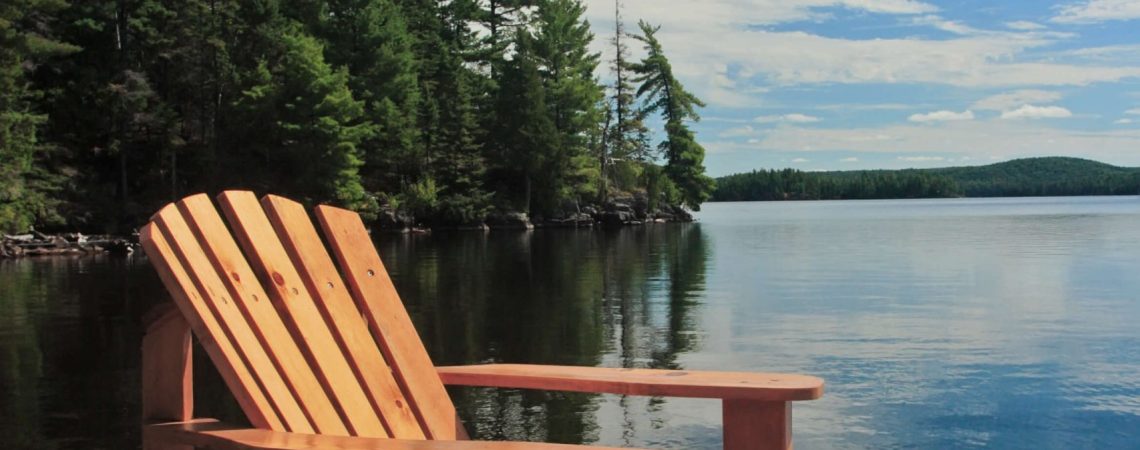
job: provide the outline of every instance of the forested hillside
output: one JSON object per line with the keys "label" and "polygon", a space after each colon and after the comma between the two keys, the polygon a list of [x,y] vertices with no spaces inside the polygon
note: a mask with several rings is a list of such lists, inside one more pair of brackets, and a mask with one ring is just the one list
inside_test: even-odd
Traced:
{"label": "forested hillside", "polygon": [[822,172],[805,172],[792,169],[774,170],[761,170],[718,178],[712,201],[854,199],[1029,196],[1113,195],[1140,195],[1140,168],[1124,168],[1084,159],[1061,157],[1019,159],[985,166],[924,169]]}
{"label": "forested hillside", "polygon": [[[612,198],[641,198],[650,209],[679,204],[696,210],[712,191],[712,180],[704,175],[704,151],[689,128],[702,104],[675,78],[653,26],[642,22],[636,32],[626,32],[616,3],[617,28],[612,36],[594,37],[584,18],[585,8],[580,0],[71,0],[8,0],[0,4],[0,231],[22,232],[30,226],[88,231],[127,231],[144,221],[160,204],[190,193],[236,188],[279,193],[310,202],[329,202],[359,210],[368,218],[396,213],[425,226],[457,226],[478,223],[494,211],[519,211],[549,218],[563,217],[588,204],[603,205]],[[618,57],[608,62],[588,49],[594,39],[607,39]],[[616,81],[604,85],[595,74],[603,63]],[[650,130],[644,120],[659,115],[664,129]]]}

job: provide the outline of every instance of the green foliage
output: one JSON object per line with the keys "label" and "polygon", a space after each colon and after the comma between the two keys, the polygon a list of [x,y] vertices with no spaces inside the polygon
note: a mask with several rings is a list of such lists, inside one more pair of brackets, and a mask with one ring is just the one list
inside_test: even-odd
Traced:
{"label": "green foliage", "polygon": [[67,6],[66,2],[55,0],[15,0],[0,5],[0,181],[0,232],[23,232],[36,222],[47,223],[55,222],[58,218],[53,212],[56,203],[49,198],[55,184],[35,166],[44,150],[39,138],[39,128],[46,122],[46,116],[37,110],[35,104],[40,94],[30,84],[27,68],[36,64],[46,58],[76,51],[76,47],[57,41],[49,34],[54,24],[47,18]]}
{"label": "green foliage", "polygon": [[1140,169],[1122,168],[1083,159],[1052,157],[1021,159],[986,166],[933,169],[912,169],[893,171],[804,172],[792,169],[756,171],[719,178],[713,197],[715,201],[851,199],[1023,196],[1105,195],[1132,195],[1140,192]]}
{"label": "green foliage", "polygon": [[[582,0],[144,0],[65,3],[59,0],[11,0],[0,5],[0,229],[18,231],[30,226],[60,226],[87,231],[130,231],[162,204],[190,193],[238,189],[281,193],[313,203],[331,202],[372,215],[381,203],[414,214],[421,223],[448,226],[481,222],[493,203],[555,216],[587,197],[668,186],[661,176],[652,179],[650,135],[632,82],[634,74],[620,23],[614,45],[622,49],[614,66],[619,73],[608,108],[604,105],[605,89],[594,76],[601,57],[589,49],[593,40]],[[662,201],[684,201],[663,192]]]}
{"label": "green foliage", "polygon": [[657,146],[666,158],[665,172],[680,191],[683,204],[695,210],[699,210],[700,204],[709,198],[715,185],[714,181],[706,175],[703,163],[705,149],[696,141],[694,133],[688,128],[686,121],[699,121],[696,108],[706,106],[699,98],[685,90],[681,83],[674,77],[671,66],[656,35],[661,27],[654,27],[643,21],[638,24],[643,34],[634,38],[644,43],[647,56],[637,64],[630,65],[636,76],[635,81],[641,84],[637,92],[638,97],[644,97],[646,103],[641,114],[659,113],[665,121],[666,140]]}

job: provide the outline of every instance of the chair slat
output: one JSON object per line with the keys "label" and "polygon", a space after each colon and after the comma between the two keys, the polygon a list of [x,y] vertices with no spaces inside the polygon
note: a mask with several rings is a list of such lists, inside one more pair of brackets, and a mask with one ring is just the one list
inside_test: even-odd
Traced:
{"label": "chair slat", "polygon": [[417,419],[401,391],[357,307],[305,209],[300,203],[281,197],[271,195],[262,198],[261,202],[277,234],[310,292],[317,300],[317,304],[346,355],[359,380],[394,437],[401,439],[423,439],[425,435]]}
{"label": "chair slat", "polygon": [[313,299],[254,195],[247,191],[228,191],[219,196],[220,203],[236,236],[254,268],[267,287],[275,304],[282,313],[282,318],[311,363],[312,370],[335,400],[353,434],[368,437],[389,437],[390,435],[369,400]]}
{"label": "chair slat", "polygon": [[[292,427],[286,427],[249,369],[247,361],[235,346],[229,333],[225,332],[205,299],[193,282],[166,238],[158,228],[157,224],[152,222],[140,229],[140,241],[149,258],[156,268],[161,279],[185,318],[199,338],[199,342],[221,374],[223,379],[253,426],[278,431],[292,431]],[[174,210],[173,204],[166,209]]]}
{"label": "chair slat", "polygon": [[361,312],[365,315],[373,332],[399,383],[419,413],[429,438],[441,440],[466,439],[466,434],[456,415],[454,407],[383,265],[359,216],[355,212],[328,206],[319,206],[316,210],[317,217]]}
{"label": "chair slat", "polygon": [[272,399],[285,398],[287,393],[291,393],[294,399],[282,413],[292,432],[298,414],[311,422],[310,429],[322,434],[351,435],[280,317],[229,233],[209,198],[204,195],[195,195],[182,200],[177,205],[188,228],[170,240],[180,244],[184,242],[200,242],[205,254],[188,266],[191,273],[209,280],[217,294],[228,294],[241,309],[233,308],[236,314],[224,317],[226,323],[255,338],[256,346],[250,345],[252,353],[257,359],[250,358],[250,369],[264,382],[272,387],[269,391]]}

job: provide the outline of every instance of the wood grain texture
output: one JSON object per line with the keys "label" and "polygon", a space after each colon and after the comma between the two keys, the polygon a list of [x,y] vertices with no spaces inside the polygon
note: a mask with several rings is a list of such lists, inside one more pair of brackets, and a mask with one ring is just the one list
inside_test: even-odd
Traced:
{"label": "wood grain texture", "polygon": [[[185,198],[176,208],[163,210],[155,220],[196,286],[202,298],[216,317],[222,333],[229,338],[289,431],[308,432],[316,431],[348,435],[340,421],[324,423],[313,419],[317,415],[308,413],[323,402],[327,404],[327,397],[319,393],[319,387],[288,333],[266,334],[260,326],[267,320],[255,321],[248,316],[253,306],[266,301],[242,301],[259,295],[263,299],[267,297],[261,292],[249,293],[243,284],[235,283],[230,274],[242,272],[241,266],[247,266],[240,255],[232,256],[218,250],[219,243],[228,240],[228,236],[210,232],[202,233],[201,223],[204,217],[212,215],[218,222],[217,213],[204,195]],[[206,205],[192,206],[204,199]],[[270,306],[270,314],[275,315]]]}
{"label": "wood grain texture", "polygon": [[373,407],[342,350],[335,339],[298,271],[292,262],[254,194],[247,191],[227,191],[218,196],[220,204],[236,237],[258,277],[266,288],[274,304],[280,312],[285,324],[310,364],[308,371],[315,374],[326,392],[332,397],[343,419],[353,435],[371,437],[387,437],[391,436]]}
{"label": "wood grain texture", "polygon": [[140,228],[140,243],[183,316],[199,339],[200,344],[218,370],[230,391],[252,425],[261,428],[279,431],[289,430],[281,420],[229,335],[224,330],[183,267],[174,251],[153,222]]}
{"label": "wood grain texture", "polygon": [[438,367],[437,371],[446,385],[454,385],[606,393],[631,395],[758,400],[763,401],[792,401],[817,399],[823,394],[823,379],[802,375],[732,372],[677,371],[649,369],[634,369],[513,364]]}
{"label": "wood grain texture", "polygon": [[342,350],[346,355],[359,383],[364,387],[374,407],[390,431],[392,437],[402,439],[423,439],[425,435],[410,403],[403,394],[360,313],[304,207],[298,203],[278,196],[265,196],[261,202],[272,225],[294,264]]}
{"label": "wood grain texture", "polygon": [[354,437],[340,437],[278,432],[256,429],[241,429],[207,419],[181,423],[152,424],[144,427],[144,437],[153,441],[192,445],[219,450],[432,450],[617,450],[609,447],[588,447],[572,445],[520,442],[403,440]]}
{"label": "wood grain texture", "polygon": [[723,449],[728,450],[789,450],[793,449],[792,430],[792,404],[788,402],[770,402],[736,399],[725,399],[723,403]]}
{"label": "wood grain texture", "polygon": [[371,329],[404,392],[414,403],[429,438],[443,440],[466,439],[466,433],[457,417],[455,409],[406,310],[395,289],[363,223],[357,214],[347,210],[323,205],[316,208],[316,216],[348,284],[358,307],[367,319]]}

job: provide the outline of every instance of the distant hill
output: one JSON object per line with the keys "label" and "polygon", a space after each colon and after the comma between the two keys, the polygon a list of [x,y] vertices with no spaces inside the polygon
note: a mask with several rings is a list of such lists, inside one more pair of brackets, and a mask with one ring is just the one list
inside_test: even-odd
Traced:
{"label": "distant hill", "polygon": [[1030,196],[1118,195],[1135,195],[1140,193],[1140,168],[1120,167],[1085,159],[1065,157],[1044,157],[1020,159],[982,166],[924,169],[806,172],[793,169],[773,170],[758,170],[719,178],[711,201],[847,199]]}

